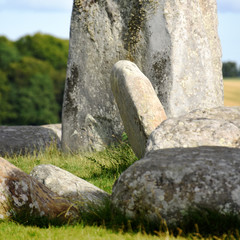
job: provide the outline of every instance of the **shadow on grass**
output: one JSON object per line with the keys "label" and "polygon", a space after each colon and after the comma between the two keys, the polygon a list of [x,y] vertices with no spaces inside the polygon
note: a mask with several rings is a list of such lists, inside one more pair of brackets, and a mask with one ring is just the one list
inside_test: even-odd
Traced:
{"label": "shadow on grass", "polygon": [[207,207],[190,208],[179,222],[174,225],[167,225],[165,220],[160,217],[150,221],[144,217],[144,213],[141,213],[134,219],[127,218],[120,210],[113,207],[110,200],[106,200],[103,206],[89,206],[89,212],[82,213],[80,221],[86,226],[103,226],[108,229],[118,232],[131,232],[136,233],[138,232],[157,235],[168,232],[169,234],[174,236],[207,238],[224,237],[224,239],[234,239],[232,238],[240,239],[239,230],[240,232],[240,219],[239,215],[232,213],[222,213],[217,210],[207,208]]}
{"label": "shadow on grass", "polygon": [[[74,224],[80,224],[84,226],[104,227],[118,233],[119,232],[137,233],[140,232],[145,234],[160,235],[163,233],[168,233],[173,236],[178,237],[180,236],[195,239],[203,239],[201,238],[215,239],[219,238],[224,239],[240,239],[239,230],[240,232],[240,218],[237,214],[229,213],[220,213],[219,211],[203,207],[195,208],[196,209],[190,208],[184,216],[182,220],[175,225],[167,225],[165,221],[160,217],[151,221],[147,220],[144,216],[144,213],[140,213],[137,218],[133,219],[128,218],[118,209],[114,208],[110,200],[106,199],[102,205],[88,205],[88,211],[81,211],[79,217]],[[47,228],[50,226],[63,226],[62,222],[61,222],[56,219],[49,219],[45,217],[38,217],[28,216],[25,212],[21,215],[16,215],[12,220],[26,226],[36,226],[42,228]]]}

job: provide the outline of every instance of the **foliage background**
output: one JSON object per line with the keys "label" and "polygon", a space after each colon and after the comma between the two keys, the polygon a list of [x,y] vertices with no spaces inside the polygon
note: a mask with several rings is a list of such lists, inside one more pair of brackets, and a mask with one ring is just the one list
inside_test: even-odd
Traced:
{"label": "foliage background", "polygon": [[38,125],[52,123],[56,123],[61,121],[61,110],[63,98],[64,85],[66,73],[68,50],[68,40],[59,39],[49,35],[38,33],[32,36],[28,35],[23,37],[16,41],[9,41],[5,36],[0,36],[0,121],[0,125]]}

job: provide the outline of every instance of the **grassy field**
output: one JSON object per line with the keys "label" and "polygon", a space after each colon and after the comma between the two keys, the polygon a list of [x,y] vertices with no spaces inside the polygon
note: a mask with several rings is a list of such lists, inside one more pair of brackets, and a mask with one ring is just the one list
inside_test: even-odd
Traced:
{"label": "grassy field", "polygon": [[224,105],[227,106],[240,106],[240,78],[231,78],[227,79],[224,79]]}

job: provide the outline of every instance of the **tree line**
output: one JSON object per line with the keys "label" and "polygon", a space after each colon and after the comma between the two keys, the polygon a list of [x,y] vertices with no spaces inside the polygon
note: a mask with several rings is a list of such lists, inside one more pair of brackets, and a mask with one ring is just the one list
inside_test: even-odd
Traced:
{"label": "tree line", "polygon": [[[0,125],[39,125],[51,123],[56,123],[61,121],[61,112],[68,54],[68,41],[44,34],[38,33],[32,36],[28,35],[23,37],[16,41],[11,41],[4,36],[0,36]],[[240,77],[240,69],[235,62],[223,62],[223,77]]]}
{"label": "tree line", "polygon": [[38,33],[32,36],[28,35],[23,37],[16,41],[9,41],[5,36],[0,36],[0,125],[37,125],[60,122],[61,116],[61,110],[63,98],[64,85],[66,73],[68,50],[68,40],[59,39],[49,35]]}
{"label": "tree line", "polygon": [[223,62],[222,67],[223,77],[226,78],[240,77],[240,67],[238,67],[236,62],[228,61],[230,62]]}

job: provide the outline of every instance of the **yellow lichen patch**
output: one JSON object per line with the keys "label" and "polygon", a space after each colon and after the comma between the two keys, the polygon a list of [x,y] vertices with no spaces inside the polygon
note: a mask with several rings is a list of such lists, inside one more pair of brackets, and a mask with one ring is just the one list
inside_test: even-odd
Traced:
{"label": "yellow lichen patch", "polygon": [[125,34],[124,39],[127,50],[127,56],[126,56],[128,60],[134,61],[134,56],[136,51],[137,43],[140,41],[141,37],[141,31],[147,18],[155,13],[159,4],[157,0],[136,0],[133,4],[131,9],[130,16],[128,23],[127,30]]}
{"label": "yellow lichen patch", "polygon": [[74,2],[74,6],[78,9],[80,10],[78,11],[88,11],[89,8],[92,4],[97,2],[99,0],[75,0]]}
{"label": "yellow lichen patch", "polygon": [[74,2],[74,6],[77,11],[79,14],[79,16],[83,25],[84,30],[89,33],[90,39],[94,41],[95,41],[94,34],[94,23],[92,19],[92,17],[95,11],[92,6],[98,2],[98,0],[75,0]]}

